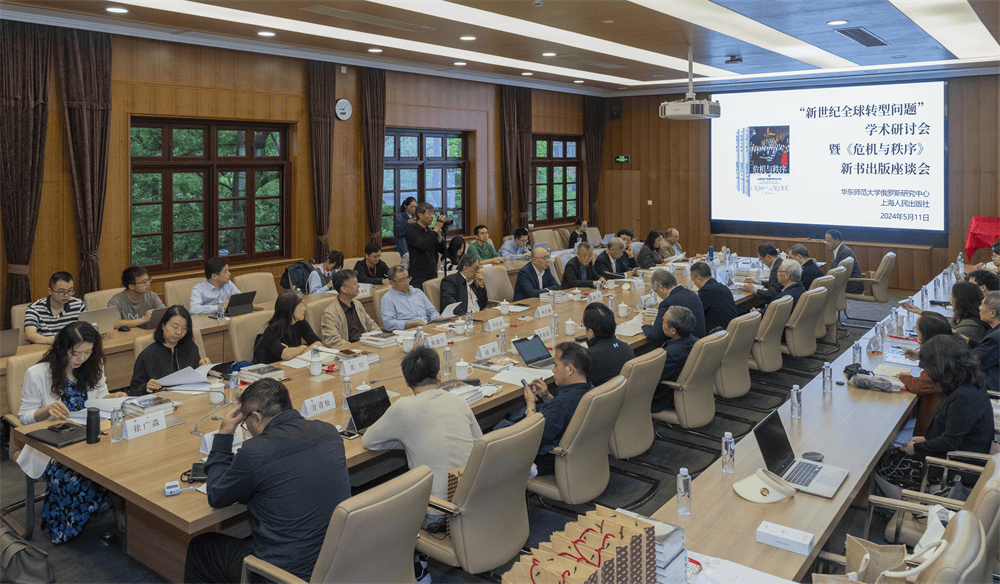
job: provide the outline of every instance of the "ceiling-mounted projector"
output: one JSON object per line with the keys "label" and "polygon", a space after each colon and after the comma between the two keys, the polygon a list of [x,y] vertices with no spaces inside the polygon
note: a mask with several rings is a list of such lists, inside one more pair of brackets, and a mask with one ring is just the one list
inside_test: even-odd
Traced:
{"label": "ceiling-mounted projector", "polygon": [[720,103],[709,100],[697,100],[693,87],[693,48],[689,46],[688,90],[684,100],[672,102],[662,102],[659,107],[659,117],[667,119],[686,120],[712,119],[720,117],[721,113]]}

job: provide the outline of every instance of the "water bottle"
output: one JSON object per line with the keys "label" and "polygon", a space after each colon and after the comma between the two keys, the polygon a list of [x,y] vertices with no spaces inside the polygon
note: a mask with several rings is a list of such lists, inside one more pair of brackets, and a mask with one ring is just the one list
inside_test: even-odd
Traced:
{"label": "water bottle", "polygon": [[424,335],[423,326],[419,326],[416,331],[414,337],[415,345],[421,344],[424,340]]}
{"label": "water bottle", "polygon": [[933,287],[934,285],[933,291],[935,299],[936,298],[938,298],[940,293],[940,283],[939,278],[935,278],[933,282]]}
{"label": "water bottle", "polygon": [[730,432],[726,432],[722,440],[722,450],[721,454],[722,468],[722,473],[734,473],[735,453],[735,441]]}
{"label": "water bottle", "polygon": [[553,312],[552,316],[551,329],[553,333],[553,337],[555,338],[559,336],[559,331],[560,321],[558,313]]}
{"label": "water bottle", "polygon": [[311,352],[310,357],[313,361],[318,359],[319,357],[319,351],[317,347],[313,346],[311,350]]}
{"label": "water bottle", "polygon": [[500,352],[502,354],[507,354],[506,343],[506,323],[500,327],[498,337]]}
{"label": "water bottle", "polygon": [[595,287],[597,292],[600,293],[602,290],[602,284],[599,279],[595,283]]}
{"label": "water bottle", "polygon": [[608,297],[607,304],[608,308],[614,313],[615,309],[614,302],[614,295],[609,295]]}
{"label": "water bottle", "polygon": [[862,349],[860,341],[856,341],[852,347],[852,364],[861,364],[862,358]]}
{"label": "water bottle", "polygon": [[708,260],[710,264],[714,259],[714,246],[709,246],[708,251]]}
{"label": "water bottle", "polygon": [[216,316],[217,321],[221,323],[225,321],[225,307],[223,303],[219,303],[217,307]]}
{"label": "water bottle", "polygon": [[124,414],[123,410],[119,408],[112,411],[111,414],[110,441],[116,443],[122,441],[123,437],[124,423]]}
{"label": "water bottle", "polygon": [[677,511],[679,515],[690,515],[691,509],[691,479],[687,468],[681,468],[680,472],[677,476]]}
{"label": "water bottle", "polygon": [[443,359],[443,372],[445,376],[451,375],[452,371],[452,360],[451,345],[453,345],[453,342],[448,342],[448,345],[445,347]]}
{"label": "water bottle", "polygon": [[833,373],[832,364],[828,362],[826,362],[823,367],[823,393],[832,393],[833,389],[833,381],[832,377]]}
{"label": "water bottle", "polygon": [[896,325],[899,330],[902,331],[904,327],[905,321],[905,315],[906,311],[901,308],[897,308],[895,311]]}
{"label": "water bottle", "polygon": [[349,376],[344,376],[342,384],[342,409],[349,409],[347,398],[352,395],[352,384]]}
{"label": "water bottle", "polygon": [[922,309],[928,309],[928,299],[927,288],[928,287],[924,286],[921,288],[920,305]]}
{"label": "water bottle", "polygon": [[229,396],[229,403],[231,404],[236,402],[237,398],[237,393],[239,389],[240,385],[239,376],[239,372],[237,371],[231,373],[230,377]]}
{"label": "water bottle", "polygon": [[957,262],[956,278],[964,278],[964,267],[965,261],[963,252],[959,252]]}
{"label": "water bottle", "polygon": [[468,335],[472,335],[474,321],[473,317],[473,313],[471,301],[468,304],[468,308],[465,319],[466,330]]}
{"label": "water bottle", "polygon": [[794,419],[801,419],[802,415],[802,393],[801,388],[797,385],[793,385],[791,392],[791,417]]}

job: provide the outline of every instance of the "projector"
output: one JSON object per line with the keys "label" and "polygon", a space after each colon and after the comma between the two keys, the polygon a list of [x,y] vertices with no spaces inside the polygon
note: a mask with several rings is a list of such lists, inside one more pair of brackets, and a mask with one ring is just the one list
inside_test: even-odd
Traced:
{"label": "projector", "polygon": [[659,113],[660,118],[680,120],[694,120],[719,118],[721,114],[721,108],[718,102],[707,100],[693,100],[689,99],[687,100],[672,102],[664,102],[660,104]]}

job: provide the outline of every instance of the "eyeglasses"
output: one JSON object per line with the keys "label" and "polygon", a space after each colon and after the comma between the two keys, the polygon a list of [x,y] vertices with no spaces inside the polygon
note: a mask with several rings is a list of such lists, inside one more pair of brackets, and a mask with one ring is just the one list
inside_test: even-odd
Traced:
{"label": "eyeglasses", "polygon": [[402,283],[411,281],[412,278],[408,276],[404,278],[397,278],[394,282]]}
{"label": "eyeglasses", "polygon": [[74,296],[75,292],[74,288],[69,288],[71,289],[55,290],[49,289],[55,295],[66,296],[70,297]]}
{"label": "eyeglasses", "polygon": [[146,285],[150,284],[153,280],[152,276],[147,278],[140,280],[135,281],[133,285]]}
{"label": "eyeglasses", "polygon": [[188,331],[188,327],[185,325],[178,325],[170,323],[169,322],[166,326],[177,332],[182,332],[186,333]]}

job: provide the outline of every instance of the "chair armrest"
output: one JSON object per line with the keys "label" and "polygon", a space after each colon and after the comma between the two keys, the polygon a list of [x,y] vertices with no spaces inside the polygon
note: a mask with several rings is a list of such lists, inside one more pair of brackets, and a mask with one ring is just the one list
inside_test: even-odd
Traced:
{"label": "chair armrest", "polygon": [[937,504],[951,510],[958,511],[962,508],[964,502],[944,497],[938,496],[927,493],[923,493],[907,490],[903,490],[901,495],[904,501],[914,501],[922,503],[921,507]]}
{"label": "chair armrest", "polygon": [[6,414],[3,416],[3,420],[9,423],[13,427],[18,427],[22,425],[20,421],[19,417],[14,414]]}
{"label": "chair armrest", "polygon": [[563,448],[564,447],[558,446],[552,450],[551,453],[556,456],[563,457],[564,457],[568,455],[568,451]]}
{"label": "chair armrest", "polygon": [[946,454],[948,460],[954,462],[952,457],[959,458],[963,458],[981,461],[985,463],[989,461],[992,457],[992,455],[967,451],[951,451]]}
{"label": "chair armrest", "polygon": [[849,278],[848,281],[851,282],[872,282],[872,283],[876,282],[876,280],[871,278]]}
{"label": "chair armrest", "polygon": [[987,392],[990,398],[993,399],[1000,399],[1000,392],[988,391]]}
{"label": "chair armrest", "polygon": [[983,471],[983,467],[951,460],[928,456],[925,460],[925,465],[929,468],[934,466],[951,470],[970,472],[981,474]]}
{"label": "chair armrest", "polygon": [[869,498],[869,504],[874,507],[918,514],[922,514],[927,513],[927,505],[898,500],[896,499],[872,495]]}
{"label": "chair armrest", "polygon": [[451,516],[455,516],[460,515],[461,509],[452,503],[435,497],[431,495],[428,505],[429,508],[437,511],[443,512]]}
{"label": "chair armrest", "polygon": [[660,381],[659,383],[660,385],[664,385],[675,389],[681,389],[682,385],[676,382],[672,381]]}
{"label": "chair armrest", "polygon": [[250,572],[265,576],[269,580],[282,584],[307,584],[303,580],[292,574],[252,555],[250,555],[244,558],[241,578],[241,584],[250,584]]}

